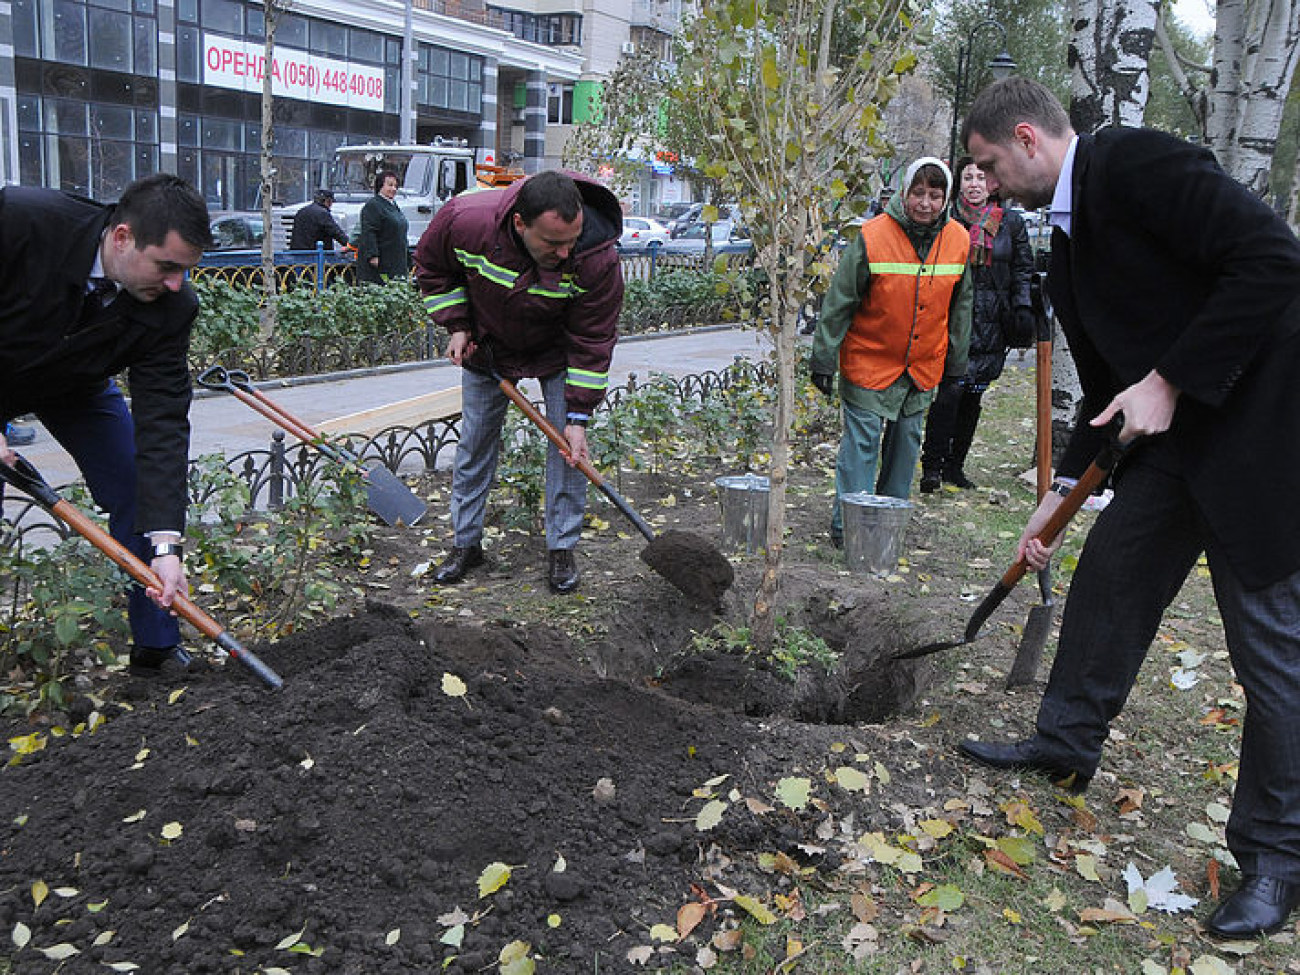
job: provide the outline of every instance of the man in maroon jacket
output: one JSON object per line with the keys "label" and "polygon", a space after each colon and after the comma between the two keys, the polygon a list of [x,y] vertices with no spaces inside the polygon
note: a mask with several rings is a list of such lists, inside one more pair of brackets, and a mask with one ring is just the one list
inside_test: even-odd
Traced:
{"label": "man in maroon jacket", "polygon": [[453,477],[451,511],[454,534],[453,549],[434,574],[438,584],[452,584],[484,561],[481,540],[487,496],[496,469],[502,424],[509,401],[497,384],[500,377],[512,382],[529,376],[540,379],[550,422],[564,431],[570,459],[549,445],[546,475],[546,531],[549,554],[548,584],[555,593],[570,593],[578,587],[579,573],[573,552],[581,533],[586,497],[586,479],[573,462],[589,459],[585,426],[605,392],[623,294],[623,278],[615,244],[622,231],[621,207],[612,192],[596,182],[553,171],[540,173],[505,189],[466,194],[449,200],[426,229],[415,251],[416,276],[430,317],[449,331],[448,357],[462,368],[462,421]]}

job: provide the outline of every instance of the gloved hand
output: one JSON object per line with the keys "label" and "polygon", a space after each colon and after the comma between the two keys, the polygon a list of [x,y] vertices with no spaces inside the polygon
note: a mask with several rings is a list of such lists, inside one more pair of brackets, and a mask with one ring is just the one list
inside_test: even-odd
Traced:
{"label": "gloved hand", "polygon": [[833,374],[813,372],[811,376],[811,380],[814,386],[821,392],[828,397],[833,396],[834,380]]}
{"label": "gloved hand", "polygon": [[1037,317],[1031,308],[1027,306],[1021,306],[1014,309],[1014,318],[1013,333],[1009,344],[1014,348],[1028,348],[1034,345],[1037,337],[1038,323]]}

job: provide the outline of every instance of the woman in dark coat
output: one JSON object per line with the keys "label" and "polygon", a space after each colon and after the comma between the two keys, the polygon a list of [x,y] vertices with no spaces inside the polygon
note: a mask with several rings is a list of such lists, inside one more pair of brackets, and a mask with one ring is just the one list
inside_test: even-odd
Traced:
{"label": "woman in dark coat", "polygon": [[395,172],[381,171],[376,174],[375,196],[364,205],[360,214],[357,238],[357,281],[381,284],[387,279],[405,279],[409,276],[408,220],[394,201],[401,181]]}
{"label": "woman in dark coat", "polygon": [[980,416],[982,395],[1003,370],[1009,347],[1029,345],[1034,336],[1034,323],[1030,301],[1030,281],[1033,270],[1033,256],[1023,218],[988,195],[984,174],[967,155],[958,161],[956,172],[957,193],[953,206],[953,216],[971,232],[970,264],[975,287],[968,371],[964,378],[943,381],[928,416],[922,452],[921,492],[936,492],[944,480],[962,489],[976,487],[963,470]]}

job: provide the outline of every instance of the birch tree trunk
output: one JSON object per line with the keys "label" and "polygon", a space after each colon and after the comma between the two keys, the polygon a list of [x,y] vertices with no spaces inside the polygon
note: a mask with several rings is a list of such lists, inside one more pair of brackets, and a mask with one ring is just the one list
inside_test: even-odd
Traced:
{"label": "birch tree trunk", "polygon": [[1206,141],[1226,171],[1253,192],[1262,196],[1268,191],[1271,166],[1286,99],[1300,52],[1300,0],[1220,0],[1217,13],[1214,56],[1206,119]]}
{"label": "birch tree trunk", "polygon": [[[1141,126],[1149,92],[1149,55],[1155,40],[1159,15],[1159,0],[1075,0],[1073,7],[1073,31],[1068,48],[1072,87],[1069,114],[1076,132],[1090,133],[1109,125]],[[1053,350],[1053,444],[1075,424],[1082,391],[1064,336],[1058,327]]]}
{"label": "birch tree trunk", "polygon": [[1157,26],[1160,0],[1074,0],[1074,27],[1068,51],[1071,74],[1070,116],[1076,132],[1090,133],[1106,125],[1141,126],[1150,86],[1148,62]]}

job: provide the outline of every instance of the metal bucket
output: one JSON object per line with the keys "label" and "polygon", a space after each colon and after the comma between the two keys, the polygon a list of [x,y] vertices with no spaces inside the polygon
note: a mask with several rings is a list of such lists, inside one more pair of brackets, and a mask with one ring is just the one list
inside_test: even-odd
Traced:
{"label": "metal bucket", "polygon": [[842,495],[841,500],[844,531],[844,550],[849,569],[856,572],[875,573],[888,573],[896,567],[912,505],[907,500],[861,492]]}
{"label": "metal bucket", "polygon": [[724,544],[730,548],[755,552],[764,548],[767,528],[767,515],[770,486],[769,478],[748,473],[740,476],[727,476],[716,478],[714,483],[718,490],[721,509],[722,529]]}

